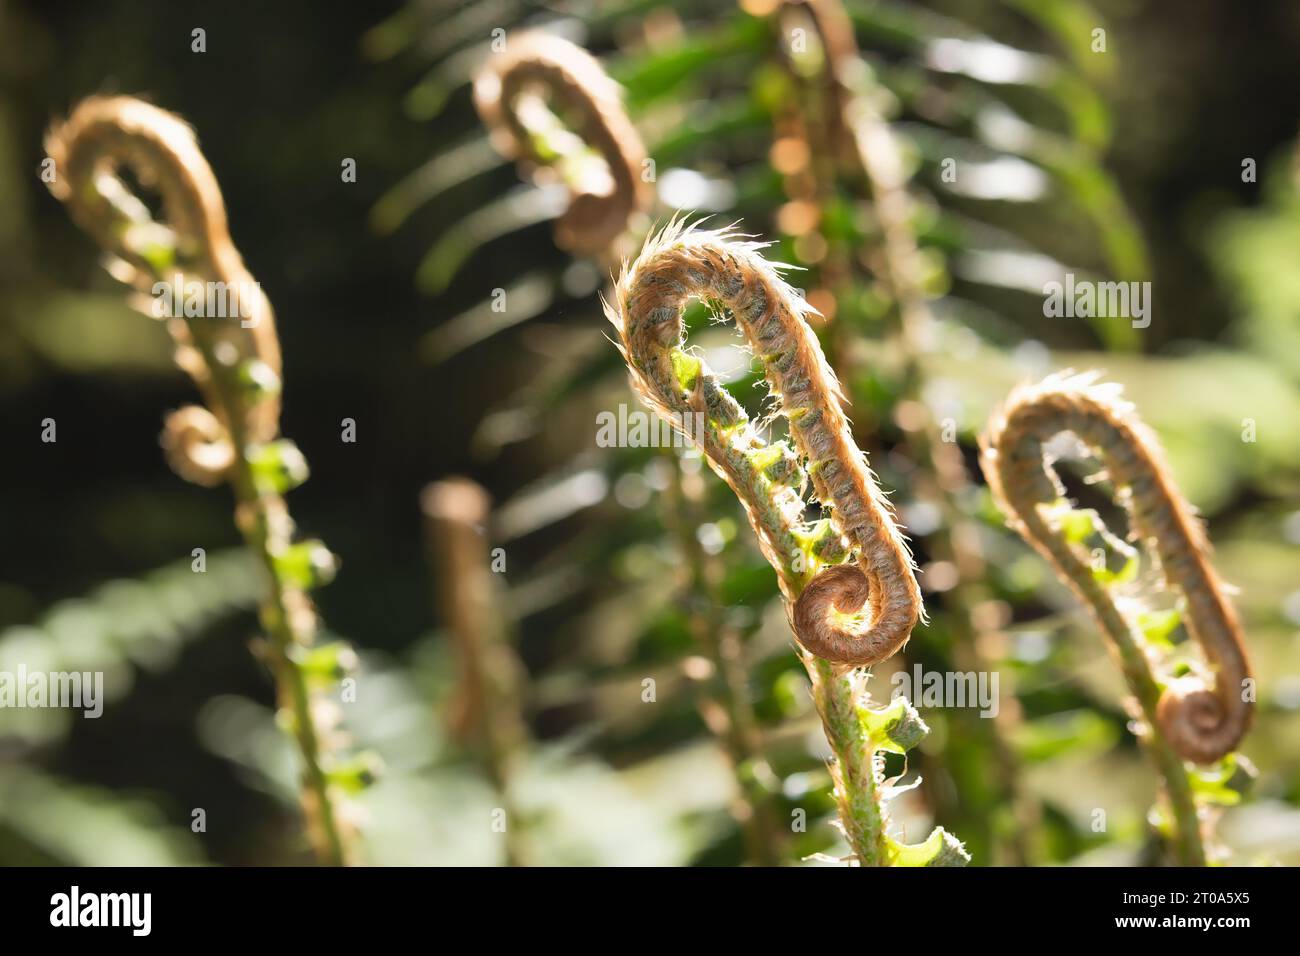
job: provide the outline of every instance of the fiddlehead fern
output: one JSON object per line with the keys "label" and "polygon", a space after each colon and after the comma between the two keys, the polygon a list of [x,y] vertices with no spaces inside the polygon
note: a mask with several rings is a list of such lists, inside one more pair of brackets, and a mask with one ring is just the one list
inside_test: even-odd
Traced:
{"label": "fiddlehead fern", "polygon": [[[306,478],[306,463],[294,445],[278,438],[280,355],[272,308],[230,241],[221,192],[190,128],[177,116],[131,97],[90,97],[47,133],[46,147],[57,171],[50,190],[69,207],[72,217],[108,253],[111,274],[135,288],[140,307],[165,320],[177,344],[176,362],[195,379],[208,407],[188,406],[168,416],[162,440],[170,463],[183,477],[209,486],[227,480],[236,497],[236,524],[266,573],[267,593],[261,605],[261,622],[270,639],[270,662],[276,678],[279,706],[288,717],[304,763],[302,800],[314,849],[322,863],[341,864],[348,858],[348,833],[339,812],[338,784],[353,782],[349,770],[328,765],[327,737],[334,737],[328,702],[312,692],[321,677],[337,677],[337,663],[353,656],[336,644],[311,650],[318,621],[307,590],[332,578],[336,560],[320,542],[292,543],[294,527],[282,494]],[[122,177],[126,171],[162,197],[163,222],[157,220]]]}
{"label": "fiddlehead fern", "polygon": [[[685,424],[704,416],[704,449],[712,465],[732,487],[748,511],[770,564],[782,570],[782,586],[804,628],[795,635],[808,650],[839,665],[868,666],[888,658],[904,644],[923,613],[909,552],[860,451],[853,445],[839,387],[804,316],[808,307],[757,252],[760,247],[728,232],[701,232],[673,224],[651,240],[617,285],[619,328],[639,393],[668,420]],[[717,301],[730,311],[760,359],[801,454],[809,462],[806,472],[786,446],[767,446],[747,420],[744,411],[704,366],[682,349],[681,309],[693,294]],[[835,529],[857,553],[860,583],[844,572],[809,592],[806,554],[798,536],[808,534],[802,518],[802,487],[809,474],[819,499],[830,508]],[[836,619],[862,608],[860,585],[869,589],[869,616],[851,623]],[[823,546],[833,552],[845,546],[839,542]]]}
{"label": "fiddlehead fern", "polygon": [[[58,172],[50,191],[67,204],[74,219],[109,255],[109,270],[117,278],[158,303],[161,287],[170,284],[180,302],[191,298],[190,279],[223,283],[221,294],[235,321],[184,321],[185,315],[173,315],[168,327],[177,341],[177,362],[194,377],[226,435],[220,435],[188,409],[169,428],[178,455],[205,449],[199,458],[184,465],[209,485],[221,477],[210,471],[221,457],[212,446],[229,443],[231,428],[237,428],[251,441],[268,442],[278,430],[279,391],[267,388],[252,402],[216,387],[204,351],[258,362],[257,375],[279,380],[281,360],[273,310],[242,261],[229,236],[224,204],[215,178],[190,129],[179,117],[131,97],[92,97],[83,101],[65,122],[51,127],[44,145]],[[148,207],[118,175],[125,169],[160,195],[165,222],[155,221]],[[204,286],[204,300],[195,311],[206,312],[210,303]]]}
{"label": "fiddlehead fern", "polygon": [[[767,560],[775,568],[814,687],[814,698],[833,749],[841,823],[860,864],[879,865],[906,861],[905,849],[888,838],[875,751],[883,747],[903,751],[924,734],[924,724],[904,701],[880,715],[863,707],[857,668],[887,658],[904,644],[923,613],[910,555],[862,455],[850,438],[838,385],[804,316],[809,308],[758,253],[762,247],[728,231],[704,232],[674,222],[648,241],[640,256],[623,270],[607,312],[617,330],[634,386],[646,403],[699,444],[712,467],[741,499]],[[760,358],[799,454],[782,441],[768,446],[746,414],[702,361],[685,350],[681,310],[692,296],[718,303],[733,317]],[[959,862],[965,858],[958,842],[937,829],[924,862]],[[807,525],[801,492],[809,476],[819,499],[831,510],[829,520]]]}
{"label": "fiddlehead fern", "polygon": [[[1116,388],[1095,384],[1097,375],[1064,373],[1013,393],[981,438],[983,471],[1011,526],[1046,558],[1093,615],[1119,661],[1142,718],[1141,735],[1165,778],[1166,790],[1179,826],[1184,862],[1203,862],[1199,823],[1182,760],[1204,765],[1224,757],[1237,746],[1252,721],[1251,671],[1240,623],[1210,562],[1204,532],[1170,475],[1154,435],[1141,423]],[[1063,524],[1064,488],[1043,448],[1052,438],[1063,432],[1072,433],[1098,456],[1128,515],[1132,537],[1144,544],[1159,565],[1165,582],[1185,603],[1182,615],[1190,635],[1202,648],[1208,667],[1178,678],[1161,672],[1139,628],[1092,566],[1088,554]],[[1090,515],[1091,527],[1103,527]]]}
{"label": "fiddlehead fern", "polygon": [[[780,118],[804,149],[787,152],[780,169],[790,201],[815,204],[818,222],[833,222],[845,178],[870,199],[876,233],[868,244],[824,230],[814,264],[821,289],[811,294],[829,305],[827,337],[833,365],[844,381],[857,381],[866,373],[861,340],[860,283],[854,275],[856,261],[865,263],[892,304],[889,311],[891,335],[884,348],[897,356],[897,391],[891,414],[902,434],[904,451],[919,466],[911,476],[912,499],[937,506],[943,521],[925,539],[930,561],[957,569],[957,582],[941,598],[948,613],[940,626],[953,632],[951,659],[957,670],[991,672],[998,666],[983,649],[992,645],[988,609],[993,607],[984,584],[985,566],[978,527],[967,512],[973,491],[960,445],[943,437],[926,398],[925,354],[933,348],[935,320],[927,298],[926,262],[917,242],[915,205],[908,191],[907,162],[888,121],[875,104],[883,92],[860,53],[852,22],[841,0],[784,0],[773,14],[783,36],[778,44],[790,78],[789,95]],[[1013,863],[1024,865],[1029,861],[1038,807],[1023,791],[1017,757],[1010,743],[1018,717],[1016,706],[1002,707],[991,723],[976,721],[962,729],[988,750],[998,769],[991,782],[989,799],[1011,817],[1010,824],[992,829]]]}
{"label": "fiddlehead fern", "polygon": [[[558,36],[537,32],[509,35],[504,51],[492,54],[474,81],[474,103],[499,153],[535,169],[552,168],[569,188],[571,202],[555,226],[556,241],[563,249],[583,255],[603,255],[628,228],[633,217],[649,207],[653,194],[641,171],[647,153],[621,102],[618,86],[587,51]],[[536,94],[549,94],[573,119],[577,130],[563,129]]]}

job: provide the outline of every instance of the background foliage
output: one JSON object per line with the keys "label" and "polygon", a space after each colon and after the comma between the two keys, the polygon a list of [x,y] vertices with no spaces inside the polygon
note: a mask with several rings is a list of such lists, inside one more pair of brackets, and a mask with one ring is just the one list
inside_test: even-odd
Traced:
{"label": "background foliage", "polygon": [[[382,863],[500,863],[505,849],[485,823],[497,799],[473,754],[448,734],[444,717],[457,670],[437,622],[418,497],[428,480],[472,474],[498,501],[491,537],[508,555],[506,608],[528,677],[521,702],[534,743],[517,785],[535,859],[555,863],[739,864],[744,849],[729,810],[736,786],[700,698],[712,685],[690,616],[716,605],[745,640],[749,687],[772,771],[756,782],[781,812],[808,810],[809,832],[788,835],[787,859],[836,848],[822,742],[801,681],[773,581],[726,489],[705,473],[686,533],[721,574],[710,599],[686,577],[662,503],[672,470],[661,453],[595,447],[595,413],[634,403],[599,313],[600,270],[556,250],[535,189],[487,148],[465,87],[492,28],[547,24],[594,51],[620,82],[658,170],[658,215],[693,208],[778,241],[775,258],[817,268],[769,157],[774,121],[790,93],[764,3],[439,3],[320,6],[306,2],[138,5],[0,0],[0,423],[7,455],[0,583],[0,664],[105,670],[112,695],[102,720],[69,720],[61,712],[0,712],[0,863],[283,863],[305,859],[294,818],[292,752],[273,724],[271,685],[248,652],[257,582],[239,551],[228,499],[172,476],[156,445],[163,413],[191,397],[162,326],[137,316],[37,176],[44,125],[89,92],[141,93],[192,122],[224,190],[235,243],[278,311],[286,368],[284,428],[312,461],[313,478],[291,498],[299,525],[343,557],[341,576],[317,596],[327,628],[358,645],[365,665],[349,729],[386,761],[384,780],[361,797],[368,859]],[[914,3],[849,0],[859,42],[910,156],[938,330],[923,358],[926,403],[958,423],[971,467],[974,435],[1014,382],[1063,366],[1106,368],[1161,437],[1183,490],[1208,519],[1222,574],[1236,584],[1260,683],[1259,721],[1242,749],[1262,771],[1249,802],[1226,812],[1221,832],[1237,863],[1300,860],[1300,341],[1300,206],[1293,174],[1300,11],[1283,0],[1253,3],[1248,13],[1208,0],[1034,0]],[[1091,628],[1039,561],[1004,530],[981,487],[963,504],[980,522],[994,635],[980,653],[996,660],[1019,721],[1011,740],[1030,821],[1008,806],[986,728],[958,713],[925,711],[935,732],[905,769],[925,782],[897,802],[909,833],[935,819],[967,841],[976,864],[1150,861],[1143,820],[1153,783],[1123,723],[1119,679]],[[872,461],[915,534],[938,531],[892,417],[901,393],[886,301],[865,270],[852,299],[866,361],[850,385],[854,419],[876,433]],[[1062,271],[1154,282],[1155,318],[1148,330],[1042,317],[1042,283]],[[935,622],[916,634],[908,658],[938,668],[959,659],[942,587],[926,594]],[[856,248],[871,242],[861,189],[847,182],[822,212],[828,234]],[[731,338],[699,321],[700,341],[753,408],[753,372]],[[951,155],[975,175],[945,185],[940,163]],[[1094,25],[1108,29],[1108,53],[1093,54],[1085,41]],[[504,318],[483,308],[494,288],[510,295]],[[208,549],[208,574],[189,573],[191,548]],[[943,577],[922,545],[923,585]],[[58,421],[58,443],[37,440],[45,417]],[[207,53],[189,51],[193,27],[207,29]],[[339,181],[342,158],[357,160],[357,183]],[[340,442],[341,419],[357,420],[358,442]],[[1242,182],[1244,158],[1259,162],[1260,183]],[[640,700],[645,676],[659,683],[654,706]],[[189,830],[194,807],[207,810],[207,832]],[[890,693],[886,666],[871,682],[878,698]],[[1096,807],[1109,814],[1104,835],[1089,826]],[[1244,418],[1257,422],[1257,442],[1240,440]]]}

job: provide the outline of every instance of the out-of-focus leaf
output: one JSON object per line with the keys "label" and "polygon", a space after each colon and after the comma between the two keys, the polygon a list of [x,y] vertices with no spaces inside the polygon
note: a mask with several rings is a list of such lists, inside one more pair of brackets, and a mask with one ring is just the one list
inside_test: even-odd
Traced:
{"label": "out-of-focus leaf", "polygon": [[420,343],[421,354],[433,365],[450,360],[463,351],[498,333],[537,316],[548,309],[554,300],[555,290],[554,282],[541,273],[531,273],[520,278],[507,287],[494,291],[491,298],[448,320],[424,336]]}
{"label": "out-of-focus leaf", "polygon": [[1113,74],[1113,58],[1094,50],[1094,30],[1106,30],[1107,25],[1093,4],[1078,0],[1008,0],[1008,4],[1019,9],[1040,25],[1061,45],[1074,65],[1095,80],[1103,80]]}
{"label": "out-of-focus leaf", "polygon": [[371,211],[370,221],[373,229],[380,234],[387,234],[395,231],[422,205],[439,196],[504,163],[486,137],[479,137],[436,155],[384,194]]}
{"label": "out-of-focus leaf", "polygon": [[[264,586],[251,557],[242,548],[206,555],[206,571],[197,574],[189,557],[135,580],[127,579],[106,583],[84,597],[55,603],[34,625],[14,627],[0,633],[0,671],[15,673],[21,665],[28,672],[103,672],[103,693],[107,704],[124,696],[132,687],[134,666],[158,672],[172,665],[183,644],[200,634],[214,620],[255,605]],[[77,711],[49,708],[0,708],[0,736],[47,742],[66,733]]]}
{"label": "out-of-focus leaf", "polygon": [[1300,274],[1288,265],[1292,251],[1300,248],[1300,196],[1293,181],[1292,157],[1283,154],[1265,179],[1265,204],[1248,210],[1238,210],[1221,216],[1210,241],[1210,261],[1231,284],[1234,297],[1243,313],[1237,325],[1236,336],[1248,347],[1287,370],[1294,380],[1300,380]]}
{"label": "out-of-focus leaf", "polygon": [[651,51],[610,65],[610,73],[626,90],[626,101],[631,109],[640,109],[680,90],[686,83],[710,72],[729,58],[758,49],[767,28],[765,22],[740,14],[737,10],[722,25],[715,25],[664,50]]}
{"label": "out-of-focus leaf", "polygon": [[568,192],[565,187],[557,185],[544,189],[527,186],[517,187],[502,197],[472,212],[459,222],[451,225],[425,256],[417,268],[416,279],[418,287],[431,295],[445,291],[465,261],[483,246],[510,233],[557,217],[566,208]]}
{"label": "out-of-focus leaf", "polygon": [[1072,753],[1101,751],[1113,745],[1117,737],[1113,724],[1094,712],[1079,710],[1026,721],[1018,727],[1014,744],[1022,759],[1032,763],[1041,763]]}
{"label": "out-of-focus leaf", "polygon": [[202,853],[190,831],[169,824],[157,807],[138,796],[129,796],[52,777],[22,766],[0,766],[0,849],[6,844],[5,831],[10,830],[41,856],[30,860],[5,854],[7,862],[34,865],[148,867],[190,865],[202,862]]}
{"label": "out-of-focus leaf", "polygon": [[18,296],[11,304],[17,331],[26,345],[47,362],[79,374],[114,372],[172,377],[179,374],[173,359],[174,345],[162,322],[150,322],[128,306],[119,292],[104,294],[46,292],[40,295]]}

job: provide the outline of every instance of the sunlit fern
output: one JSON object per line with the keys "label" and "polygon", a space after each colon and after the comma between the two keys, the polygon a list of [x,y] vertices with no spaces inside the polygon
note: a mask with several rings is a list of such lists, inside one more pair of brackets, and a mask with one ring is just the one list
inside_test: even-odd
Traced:
{"label": "sunlit fern", "polygon": [[[449,145],[389,192],[373,211],[373,226],[396,241],[431,243],[414,280],[432,297],[424,353],[432,365],[462,355],[497,335],[547,356],[529,382],[482,415],[473,450],[485,464],[519,441],[544,454],[553,467],[504,504],[505,528],[526,552],[530,537],[562,522],[562,550],[535,556],[517,587],[530,633],[584,605],[589,608],[539,692],[559,707],[612,708],[599,745],[624,750],[650,737],[644,715],[600,691],[649,674],[679,675],[691,652],[687,623],[663,581],[672,568],[662,526],[638,504],[662,477],[653,449],[592,449],[592,414],[626,401],[622,370],[595,333],[601,270],[555,251],[545,223],[563,209],[563,196],[527,185],[487,145],[486,134],[464,107],[469,80],[487,54],[492,29],[548,28],[589,48],[624,86],[626,102],[656,165],[659,219],[678,208],[713,214],[717,225],[743,218],[747,227],[780,239],[774,258],[805,265],[797,235],[782,231],[781,208],[788,198],[769,155],[784,80],[770,3],[562,4],[543,9],[511,1],[474,6],[434,0],[414,4],[364,37],[363,50],[375,60],[395,59],[421,73],[403,103],[413,123],[437,122]],[[940,352],[959,347],[967,336],[996,347],[1038,334],[1043,283],[1065,272],[1134,280],[1147,278],[1146,250],[1103,162],[1111,125],[1098,88],[1107,75],[1107,60],[1078,39],[1081,26],[1104,25],[1084,4],[1065,2],[986,4],[963,22],[911,4],[849,2],[859,44],[879,83],[878,104],[909,151],[917,233],[926,255],[928,292],[938,298]],[[789,747],[788,728],[812,717],[797,692],[798,666],[762,615],[776,594],[736,528],[744,526],[732,500],[709,489],[707,534],[729,569],[722,590],[747,640],[756,696],[790,808],[803,807],[820,760],[802,747]],[[730,355],[730,387],[755,413],[758,376],[745,355],[696,308],[688,318],[703,347]],[[845,181],[826,221],[850,247],[870,249],[876,238],[858,184]],[[889,373],[849,382],[856,419],[887,414],[894,400]],[[1082,344],[1131,348],[1136,333],[1113,320],[1060,333]],[[537,239],[525,256],[482,286],[495,246],[521,231]],[[860,275],[866,320],[882,322],[890,295],[865,267]],[[660,707],[655,727],[685,740],[698,731],[693,715]],[[606,624],[622,616],[643,621],[611,639]],[[908,484],[887,459],[881,473],[887,488]],[[946,159],[958,163],[957,183],[944,181]],[[510,304],[504,312],[491,308],[501,289]],[[610,642],[625,649],[624,660],[610,659]],[[582,653],[601,642],[596,665]],[[597,689],[579,692],[567,675]],[[654,608],[648,621],[628,608]],[[809,852],[826,845],[810,837]]]}

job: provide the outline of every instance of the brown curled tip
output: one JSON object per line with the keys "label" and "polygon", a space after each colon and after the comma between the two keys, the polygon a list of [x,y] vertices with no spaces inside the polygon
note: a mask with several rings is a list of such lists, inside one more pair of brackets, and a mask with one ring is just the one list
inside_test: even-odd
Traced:
{"label": "brown curled tip", "polygon": [[1231,688],[1210,687],[1199,677],[1188,677],[1172,681],[1161,696],[1157,709],[1157,719],[1166,738],[1183,759],[1200,764],[1211,764],[1235,749],[1249,727],[1252,708],[1244,700],[1237,704],[1229,697],[1233,692]]}
{"label": "brown curled tip", "polygon": [[[1222,582],[1208,558],[1209,546],[1200,523],[1175,483],[1156,439],[1119,395],[1117,387],[1096,384],[1096,373],[1077,375],[1067,372],[1014,392],[981,440],[983,468],[994,495],[1010,518],[1011,525],[1046,557],[1094,615],[1119,656],[1131,688],[1151,721],[1181,758],[1200,764],[1212,763],[1235,749],[1251,724],[1253,708],[1245,693],[1252,674],[1241,625]],[[1070,432],[1096,453],[1128,514],[1132,536],[1142,542],[1157,560],[1165,581],[1185,602],[1183,618],[1189,634],[1203,650],[1206,663],[1189,675],[1172,680],[1158,693],[1149,654],[1134,625],[1092,573],[1087,557],[1049,525],[1040,509],[1064,498],[1064,486],[1044,456],[1044,445],[1061,432]]]}
{"label": "brown curled tip", "polygon": [[792,614],[796,638],[803,647],[815,655],[835,664],[866,668],[889,658],[907,642],[918,616],[911,602],[895,602],[894,606],[874,611],[875,624],[843,617],[860,613],[881,589],[873,589],[867,576],[856,563],[825,567],[810,582],[795,601]]}
{"label": "brown curled tip", "polygon": [[[52,194],[69,205],[72,216],[105,249],[127,262],[136,271],[131,280],[146,291],[153,282],[154,266],[143,248],[153,234],[175,246],[178,258],[190,264],[203,263],[205,272],[218,272],[232,253],[223,200],[212,170],[199,149],[192,129],[177,115],[130,96],[91,96],[79,102],[65,121],[53,123],[45,136],[45,148],[55,167],[55,178],[47,184]],[[122,168],[130,169],[141,184],[159,192],[165,221],[154,223],[148,209],[117,175]],[[133,234],[147,242],[132,242]]]}
{"label": "brown curled tip", "polygon": [[[66,120],[52,124],[45,137],[45,147],[55,166],[55,178],[48,184],[51,193],[68,205],[74,220],[106,249],[133,268],[128,281],[149,293],[157,279],[171,279],[172,268],[195,273],[196,278],[253,283],[230,236],[223,196],[191,127],[182,118],[145,101],[127,96],[91,96],[79,102]],[[128,168],[144,188],[155,190],[162,200],[162,221],[154,221],[148,208],[118,175]],[[159,276],[151,245],[170,245],[175,263]],[[274,316],[258,316],[256,336],[274,338]],[[279,350],[259,356],[279,374]]]}
{"label": "brown curled tip", "polygon": [[[566,181],[570,191],[570,204],[555,226],[557,244],[569,251],[589,255],[607,252],[616,239],[629,229],[633,216],[648,209],[653,199],[652,187],[641,176],[647,150],[622,105],[619,88],[596,59],[585,50],[560,37],[535,31],[508,36],[505,51],[492,54],[474,81],[474,102],[480,116],[491,132],[493,144],[504,156],[535,166],[557,166],[569,158]],[[585,150],[594,150],[606,162],[607,174],[603,175],[578,155],[568,157],[545,154],[538,148],[539,132],[526,123],[525,95],[534,91],[551,96],[574,123]]]}
{"label": "brown curled tip", "polygon": [[184,479],[203,486],[215,486],[224,480],[235,460],[234,448],[227,430],[211,412],[199,406],[187,406],[169,414],[165,421],[161,442],[167,459],[174,471]]}

